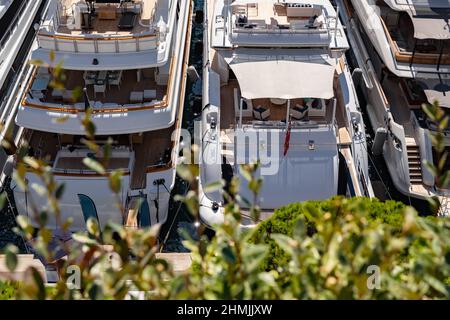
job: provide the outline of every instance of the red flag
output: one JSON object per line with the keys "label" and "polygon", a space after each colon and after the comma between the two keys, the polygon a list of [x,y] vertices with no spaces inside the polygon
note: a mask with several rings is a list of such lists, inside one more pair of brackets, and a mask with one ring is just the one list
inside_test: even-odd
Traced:
{"label": "red flag", "polygon": [[286,156],[289,148],[290,143],[291,129],[291,123],[289,119],[289,121],[288,128],[286,133],[284,145],[284,156]]}

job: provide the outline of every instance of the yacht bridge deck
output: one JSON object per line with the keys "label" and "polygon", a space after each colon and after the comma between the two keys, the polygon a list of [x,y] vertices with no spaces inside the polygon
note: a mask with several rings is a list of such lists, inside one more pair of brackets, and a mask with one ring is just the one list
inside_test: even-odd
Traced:
{"label": "yacht bridge deck", "polygon": [[[56,32],[72,35],[92,34],[121,35],[136,34],[150,31],[150,27],[153,22],[153,15],[157,6],[157,0],[146,0],[136,1],[136,5],[130,4],[120,7],[118,3],[99,4],[95,4],[95,14],[91,22],[91,28],[87,29],[76,29],[70,24],[74,17],[74,6],[80,1],[76,0],[60,0],[61,4],[59,24]],[[132,12],[136,13],[136,19],[132,27],[128,28],[123,28],[119,27],[122,16],[126,12]]]}

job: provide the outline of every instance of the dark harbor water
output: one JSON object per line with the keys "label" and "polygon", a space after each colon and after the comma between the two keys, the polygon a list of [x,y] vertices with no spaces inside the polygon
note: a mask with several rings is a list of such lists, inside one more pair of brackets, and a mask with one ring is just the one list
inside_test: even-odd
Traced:
{"label": "dark harbor water", "polygon": [[[376,157],[370,152],[373,136],[373,131],[367,118],[364,99],[360,97],[360,104],[362,108],[367,131],[368,147],[370,159],[370,177],[372,181],[376,196],[383,200],[394,199],[413,206],[422,214],[429,214],[430,210],[427,202],[407,197],[396,190],[389,175],[386,165],[382,156]],[[185,207],[178,202],[174,201],[172,197],[168,219],[166,223],[162,228],[161,237],[161,243],[163,246],[163,251],[170,252],[184,252],[188,250],[182,246],[182,239],[180,235],[180,229],[185,229],[194,237],[196,232],[192,217]],[[183,128],[188,129],[193,137],[194,120],[198,119],[201,110],[201,98],[198,94],[200,91],[201,81],[197,83],[188,80],[187,90],[185,100],[185,106],[183,114]],[[15,243],[21,250],[25,249],[23,240],[14,233],[13,229],[15,225],[14,210],[13,206],[7,206],[0,212],[0,249],[8,243]],[[195,67],[201,78],[202,70],[202,49],[203,27],[202,23],[195,23],[195,19],[193,19],[192,35],[191,42],[189,64]],[[177,178],[175,187],[172,194],[185,194],[189,187],[186,182],[179,178]],[[194,12],[198,11],[203,9],[203,0],[195,0]],[[348,58],[351,64],[353,60],[351,54],[348,54]],[[9,197],[12,201],[12,193],[8,192]]]}

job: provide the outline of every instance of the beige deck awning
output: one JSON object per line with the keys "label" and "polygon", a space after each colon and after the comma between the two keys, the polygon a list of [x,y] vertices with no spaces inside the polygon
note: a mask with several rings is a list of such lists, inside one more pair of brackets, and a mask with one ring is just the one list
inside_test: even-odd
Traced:
{"label": "beige deck awning", "polygon": [[230,66],[236,76],[240,86],[242,97],[249,99],[270,98],[281,98],[285,99],[306,98],[316,98],[329,99],[334,96],[333,87],[333,82],[335,70],[335,65],[333,61],[314,62],[287,60],[254,60],[241,62],[231,61]]}
{"label": "beige deck awning", "polygon": [[419,39],[430,39],[445,40],[450,39],[450,26],[447,21],[437,16],[436,17],[422,16],[413,16],[410,12],[411,19],[413,23],[414,27],[414,38]]}
{"label": "beige deck awning", "polygon": [[443,107],[450,108],[450,91],[442,92],[443,91],[429,90],[424,90],[426,96],[428,101],[430,104],[437,100],[442,108]]}

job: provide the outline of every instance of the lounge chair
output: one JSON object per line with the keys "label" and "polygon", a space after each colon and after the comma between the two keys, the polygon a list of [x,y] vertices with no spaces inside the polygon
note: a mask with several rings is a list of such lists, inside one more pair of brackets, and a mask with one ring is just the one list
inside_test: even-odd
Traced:
{"label": "lounge chair", "polygon": [[106,94],[105,95],[106,89],[106,84],[100,85],[94,84],[94,93],[96,97],[97,95],[97,93],[103,93],[104,98]]}
{"label": "lounge chair", "polygon": [[141,91],[134,91],[130,92],[130,99],[129,97],[130,103],[142,103],[144,97],[144,93]]}
{"label": "lounge chair", "polygon": [[144,90],[143,95],[143,100],[146,101],[150,101],[156,98],[156,90],[152,89],[153,90]]}
{"label": "lounge chair", "polygon": [[303,119],[307,114],[309,109],[309,107],[307,106],[303,106],[298,104],[292,108],[290,114],[294,119],[299,120]]}
{"label": "lounge chair", "polygon": [[270,116],[270,109],[267,109],[261,106],[257,106],[259,107],[253,109],[253,115],[255,119],[260,120],[267,120]]}
{"label": "lounge chair", "polygon": [[118,29],[121,30],[130,30],[134,28],[137,17],[137,14],[134,12],[130,11],[126,11],[124,12],[123,12],[118,25]]}

